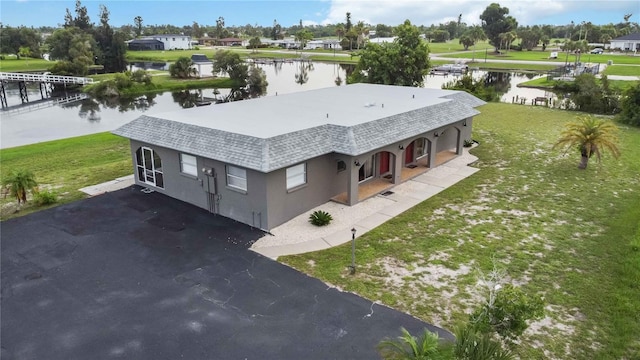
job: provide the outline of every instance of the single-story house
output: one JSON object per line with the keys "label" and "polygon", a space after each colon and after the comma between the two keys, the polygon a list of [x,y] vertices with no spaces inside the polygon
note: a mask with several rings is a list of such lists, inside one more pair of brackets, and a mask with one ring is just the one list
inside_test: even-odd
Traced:
{"label": "single-story house", "polygon": [[626,51],[640,51],[640,33],[633,33],[631,34],[616,38],[610,41],[610,49],[620,49]]}
{"label": "single-story house", "polygon": [[304,48],[306,50],[320,49],[329,50],[335,49],[336,50],[341,50],[341,47],[339,41],[335,39],[324,39],[322,40],[311,40],[307,42]]}
{"label": "single-story house", "polygon": [[331,200],[351,205],[382,192],[462,153],[464,140],[470,140],[473,117],[480,113],[474,108],[483,105],[483,101],[465,92],[448,90],[366,84],[349,85],[187,109],[154,115],[143,115],[112,132],[129,139],[136,184],[258,228],[269,230],[319,205]]}
{"label": "single-story house", "polygon": [[164,50],[187,49],[192,49],[192,44],[191,37],[177,34],[161,34],[159,35],[147,36],[127,41],[129,50]]}
{"label": "single-story house", "polygon": [[381,44],[384,43],[393,43],[397,37],[380,37],[376,38],[370,39],[368,41],[371,43]]}
{"label": "single-story house", "polygon": [[223,46],[246,46],[247,42],[239,38],[224,38],[216,40],[216,45]]}

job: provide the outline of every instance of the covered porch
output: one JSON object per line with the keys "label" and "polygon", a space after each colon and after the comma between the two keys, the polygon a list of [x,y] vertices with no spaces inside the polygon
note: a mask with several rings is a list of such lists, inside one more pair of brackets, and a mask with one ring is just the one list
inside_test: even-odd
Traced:
{"label": "covered porch", "polygon": [[[345,163],[350,163],[354,166],[347,166],[349,172],[345,191],[331,198],[332,201],[350,205],[354,205],[359,202],[387,191],[394,186],[409,180],[453,159],[463,153],[463,140],[461,128],[454,125],[424,133],[397,143],[386,146],[370,153],[345,159]],[[466,126],[466,121],[463,121],[462,127]]]}
{"label": "covered porch", "polygon": [[[393,182],[394,175],[390,173],[383,176],[375,177],[363,182],[359,182],[357,190],[358,196],[358,202],[365,200],[388,191],[398,184]],[[400,176],[400,184],[409,180],[427,172],[433,168],[428,166],[428,157],[424,156],[408,166],[401,167]],[[450,150],[445,150],[436,154],[435,159],[435,167],[443,164],[455,158],[457,155],[456,151]],[[349,201],[348,192],[344,191],[330,200],[339,203],[349,205]]]}

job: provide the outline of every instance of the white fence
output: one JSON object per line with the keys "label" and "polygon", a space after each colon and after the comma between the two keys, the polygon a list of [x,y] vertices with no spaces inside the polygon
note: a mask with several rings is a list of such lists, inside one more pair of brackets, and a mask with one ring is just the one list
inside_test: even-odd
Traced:
{"label": "white fence", "polygon": [[93,79],[89,78],[81,77],[65,76],[46,74],[15,73],[0,72],[0,81],[12,81],[35,82],[42,82],[60,84],[90,84],[94,82]]}

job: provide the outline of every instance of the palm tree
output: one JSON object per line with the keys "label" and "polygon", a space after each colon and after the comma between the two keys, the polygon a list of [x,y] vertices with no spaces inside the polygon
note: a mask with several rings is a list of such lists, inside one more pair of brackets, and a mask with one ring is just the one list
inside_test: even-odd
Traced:
{"label": "palm tree", "polygon": [[474,50],[473,57],[472,61],[475,61],[475,51],[477,42],[481,40],[486,40],[487,38],[485,33],[481,26],[475,25],[468,30],[468,35],[473,39],[474,43]]}
{"label": "palm tree", "polygon": [[506,33],[507,48],[507,52],[510,50],[511,46],[512,43],[517,39],[517,35],[515,31],[513,31]]}
{"label": "palm tree", "polygon": [[194,63],[190,58],[186,57],[179,57],[176,62],[170,65],[169,70],[171,77],[184,78],[188,78],[196,75],[197,73],[196,69],[193,67]]}
{"label": "palm tree", "polygon": [[605,45],[610,42],[612,39],[611,35],[607,34],[603,34],[600,39],[600,40],[603,44],[603,46],[607,46]]}
{"label": "palm tree", "polygon": [[26,203],[27,199],[27,191],[34,191],[37,186],[34,175],[31,171],[25,170],[19,170],[13,171],[2,181],[3,186],[9,186],[9,190],[12,197],[13,195],[18,200],[18,204]]}
{"label": "palm tree", "polygon": [[384,359],[419,359],[423,360],[436,359],[441,359],[446,351],[441,343],[438,335],[425,329],[423,333],[418,337],[412,336],[405,328],[401,328],[402,335],[394,339],[387,339],[380,342],[377,347],[380,353]]}
{"label": "palm tree", "polygon": [[581,161],[578,167],[580,169],[586,169],[590,158],[595,154],[599,162],[604,149],[608,151],[616,158],[620,155],[620,151],[618,147],[618,130],[617,126],[608,120],[603,120],[588,116],[577,117],[577,121],[567,123],[563,132],[553,148],[563,147],[567,150],[577,147],[580,151],[581,155]]}
{"label": "palm tree", "polygon": [[368,35],[369,31],[368,27],[365,25],[363,21],[359,21],[354,27],[356,31],[357,37],[357,41],[356,39],[357,44],[357,48],[360,49],[361,45],[363,45],[366,37]]}
{"label": "palm tree", "polygon": [[336,27],[336,34],[338,37],[339,42],[345,34],[345,29],[343,25],[342,24],[338,24]]}

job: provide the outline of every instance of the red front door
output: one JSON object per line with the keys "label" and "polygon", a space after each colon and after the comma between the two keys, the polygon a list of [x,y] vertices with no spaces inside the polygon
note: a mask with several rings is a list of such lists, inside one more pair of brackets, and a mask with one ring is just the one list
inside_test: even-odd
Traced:
{"label": "red front door", "polygon": [[409,164],[414,162],[414,144],[413,142],[405,148],[405,164]]}
{"label": "red front door", "polygon": [[389,161],[390,155],[389,157],[390,152],[381,152],[379,156],[379,167],[380,171],[379,172],[381,176],[389,171]]}

